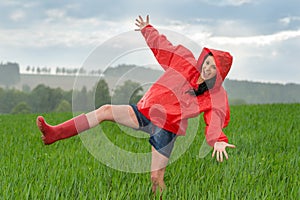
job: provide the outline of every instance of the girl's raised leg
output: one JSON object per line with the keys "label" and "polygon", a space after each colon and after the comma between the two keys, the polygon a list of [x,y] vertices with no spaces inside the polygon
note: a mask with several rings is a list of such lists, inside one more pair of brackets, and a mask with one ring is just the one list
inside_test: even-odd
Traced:
{"label": "girl's raised leg", "polygon": [[42,139],[44,143],[48,145],[53,143],[59,140],[65,139],[76,135],[84,131],[94,127],[100,123],[104,121],[113,121],[120,124],[133,128],[139,128],[138,121],[133,110],[131,106],[127,105],[104,105],[99,108],[93,111],[86,114],[82,114],[71,119],[56,126],[52,126],[46,123],[45,119],[41,115],[37,118],[36,122],[39,129],[42,133]]}

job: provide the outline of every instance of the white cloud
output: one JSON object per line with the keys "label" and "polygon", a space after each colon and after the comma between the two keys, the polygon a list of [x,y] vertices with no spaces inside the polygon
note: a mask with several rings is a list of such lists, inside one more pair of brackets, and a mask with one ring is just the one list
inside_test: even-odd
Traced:
{"label": "white cloud", "polygon": [[47,10],[46,13],[47,17],[51,19],[54,18],[61,18],[65,17],[65,10],[61,9],[49,9],[51,10]]}
{"label": "white cloud", "polygon": [[20,10],[17,10],[13,12],[10,14],[10,19],[16,22],[19,21],[23,20],[24,19],[26,15],[24,11]]}
{"label": "white cloud", "polygon": [[288,25],[293,21],[300,21],[300,17],[298,16],[289,16],[291,17],[286,17],[279,19],[279,23],[281,23],[283,25]]}
{"label": "white cloud", "polygon": [[239,6],[237,5],[249,4],[247,3],[252,3],[255,1],[251,0],[227,0],[229,4],[235,5]]}
{"label": "white cloud", "polygon": [[219,6],[240,6],[246,4],[252,3],[256,3],[256,0],[204,0],[204,2],[206,2],[208,4]]}
{"label": "white cloud", "polygon": [[92,47],[122,32],[129,30],[130,22],[126,20],[117,22],[101,20],[97,18],[74,18],[67,16],[65,11],[61,9],[54,9],[46,11],[47,18],[35,25],[31,25],[30,29],[25,28],[13,29],[0,29],[0,40],[2,45],[20,48],[42,48],[59,46],[62,47],[72,47],[76,48],[87,47]]}
{"label": "white cloud", "polygon": [[214,37],[210,38],[211,41],[215,43],[223,45],[227,44],[234,45],[247,45],[264,46],[269,45],[273,43],[279,42],[290,39],[298,37],[300,37],[300,29],[298,30],[291,30],[283,31],[269,35],[262,35],[246,37]]}
{"label": "white cloud", "polygon": [[51,30],[51,28],[46,29],[46,27],[34,30],[0,30],[0,35],[2,42],[3,47],[5,45],[18,48],[31,48],[52,47],[56,46],[67,47],[74,47],[79,48],[82,46],[92,46],[99,43],[104,39],[108,39],[110,37],[109,33],[100,31],[84,32],[73,30]]}
{"label": "white cloud", "polygon": [[0,2],[2,3],[0,4],[7,6],[19,6],[23,3],[15,0],[4,0]]}

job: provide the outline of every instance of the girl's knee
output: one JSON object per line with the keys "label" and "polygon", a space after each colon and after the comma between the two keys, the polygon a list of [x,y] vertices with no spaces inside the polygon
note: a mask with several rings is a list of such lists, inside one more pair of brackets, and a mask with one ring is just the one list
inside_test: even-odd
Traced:
{"label": "girl's knee", "polygon": [[104,121],[105,120],[113,120],[111,119],[112,117],[111,118],[112,113],[111,115],[112,111],[112,105],[106,104],[104,105],[103,105],[96,110],[96,114],[99,121],[100,122]]}
{"label": "girl's knee", "polygon": [[112,106],[113,105],[107,104],[101,106],[97,109],[103,113],[104,112],[110,111]]}

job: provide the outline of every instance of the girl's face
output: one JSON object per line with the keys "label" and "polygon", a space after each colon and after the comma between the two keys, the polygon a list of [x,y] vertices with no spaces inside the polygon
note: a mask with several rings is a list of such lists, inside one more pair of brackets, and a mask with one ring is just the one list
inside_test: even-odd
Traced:
{"label": "girl's face", "polygon": [[204,61],[202,67],[201,75],[202,79],[207,80],[213,78],[216,74],[217,72],[215,61],[213,56],[208,56]]}

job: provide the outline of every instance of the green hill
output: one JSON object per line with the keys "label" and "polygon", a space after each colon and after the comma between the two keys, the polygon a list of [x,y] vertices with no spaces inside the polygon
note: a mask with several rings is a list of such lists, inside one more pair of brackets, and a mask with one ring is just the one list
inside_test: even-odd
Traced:
{"label": "green hill", "polygon": [[230,99],[240,99],[244,101],[249,104],[254,104],[277,103],[293,103],[300,102],[300,84],[291,84],[293,83],[288,84],[268,83],[264,83],[245,81],[229,80],[227,79],[224,84],[225,89],[226,88],[228,95]]}
{"label": "green hill", "polygon": [[[228,96],[231,104],[255,104],[278,103],[300,103],[300,84],[292,84],[265,83],[246,81],[225,79],[224,86],[228,92]],[[164,71],[162,71],[135,65],[129,65],[124,64],[107,68],[103,73],[105,79],[109,86],[110,90],[113,90],[116,86],[124,83],[124,81],[129,80],[140,83],[146,89],[154,83]],[[76,75],[69,75],[37,74],[20,74],[20,78],[11,85],[9,87],[21,90],[27,89],[27,90],[35,88],[38,84],[43,84],[52,88],[55,88],[59,87],[64,90],[72,90],[76,79]],[[85,86],[88,90],[91,90],[99,79],[101,75],[83,75],[80,77],[81,83],[77,84],[80,88]],[[0,82],[0,87],[7,88],[6,84]],[[4,77],[10,77],[10,74],[5,75],[3,70],[1,75]]]}

